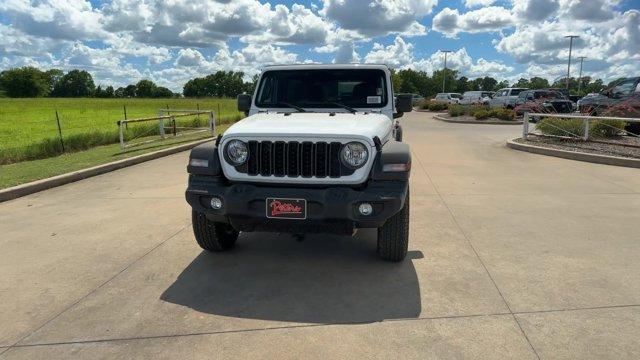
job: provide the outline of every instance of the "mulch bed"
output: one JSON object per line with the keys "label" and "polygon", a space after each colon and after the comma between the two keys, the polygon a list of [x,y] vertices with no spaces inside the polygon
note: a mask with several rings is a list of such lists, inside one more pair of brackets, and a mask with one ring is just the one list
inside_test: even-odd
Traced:
{"label": "mulch bed", "polygon": [[479,120],[472,116],[462,115],[463,116],[452,117],[447,114],[437,114],[446,121],[455,122],[471,122],[480,124],[485,123],[489,123],[512,124],[522,124],[522,119],[506,120],[495,118],[490,118]]}
{"label": "mulch bed", "polygon": [[515,142],[554,149],[578,152],[582,152],[603,155],[615,156],[640,159],[640,138],[628,136],[623,136],[618,138],[602,140],[608,143],[591,141],[543,136],[529,135],[526,140],[520,138],[514,140]]}

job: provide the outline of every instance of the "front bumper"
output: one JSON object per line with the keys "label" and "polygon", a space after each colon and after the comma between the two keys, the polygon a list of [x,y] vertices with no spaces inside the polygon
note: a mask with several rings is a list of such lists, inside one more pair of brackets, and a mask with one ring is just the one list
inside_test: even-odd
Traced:
{"label": "front bumper", "polygon": [[[229,184],[222,178],[191,175],[185,198],[195,211],[204,213],[212,221],[229,223],[239,231],[267,231],[301,233],[311,232],[351,234],[355,228],[374,228],[382,226],[387,219],[394,215],[403,207],[408,189],[408,181],[370,181],[363,188],[359,189],[342,186],[312,188],[268,186],[241,183]],[[306,220],[272,219],[266,217],[266,198],[288,198],[305,199],[307,203]],[[373,214],[366,216],[360,214],[357,209],[361,202],[367,202],[373,205]],[[223,207],[217,211],[208,206],[212,195],[222,199]]]}

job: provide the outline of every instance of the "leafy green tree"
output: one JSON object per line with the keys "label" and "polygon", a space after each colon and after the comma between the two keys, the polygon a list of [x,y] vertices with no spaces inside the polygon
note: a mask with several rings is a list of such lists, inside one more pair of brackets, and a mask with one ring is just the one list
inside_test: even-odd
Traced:
{"label": "leafy green tree", "polygon": [[64,76],[64,72],[62,70],[58,69],[50,69],[46,71],[45,71],[43,76],[44,76],[45,81],[47,82],[48,88],[47,96],[52,93],[56,83]]}
{"label": "leafy green tree", "polygon": [[0,85],[7,97],[41,97],[49,95],[50,91],[50,85],[47,76],[41,71],[34,67],[23,67],[21,68],[15,68],[3,71],[0,74]]}
{"label": "leafy green tree", "polygon": [[165,87],[156,87],[155,91],[154,92],[153,97],[158,98],[169,98],[174,96],[173,92],[169,89]]}
{"label": "leafy green tree", "polygon": [[51,96],[60,97],[89,97],[95,92],[95,86],[91,74],[84,70],[72,70],[60,78],[56,83]]}
{"label": "leafy green tree", "polygon": [[500,81],[502,82],[497,83],[493,90],[494,91],[496,91],[502,88],[506,88],[509,87],[509,82],[506,80]]}
{"label": "leafy green tree", "polygon": [[532,77],[529,81],[530,85],[529,88],[534,89],[540,89],[549,88],[550,86],[548,80],[544,78],[538,77]]}
{"label": "leafy green tree", "polygon": [[244,72],[224,71],[218,71],[203,78],[197,78],[189,80],[183,87],[183,95],[189,97],[202,97],[206,96],[221,97],[234,97],[246,90],[251,85],[247,85],[243,80],[244,76]]}
{"label": "leafy green tree", "polygon": [[138,82],[135,86],[136,87],[135,96],[141,98],[148,98],[155,97],[155,93],[157,89],[157,85],[152,81],[147,79],[143,79]]}
{"label": "leafy green tree", "polygon": [[108,98],[113,98],[115,96],[115,92],[113,86],[110,85],[105,88],[105,97]]}
{"label": "leafy green tree", "polygon": [[137,90],[136,85],[131,84],[127,86],[126,86],[123,91],[123,97],[132,98],[136,97]]}
{"label": "leafy green tree", "polygon": [[121,87],[118,87],[114,92],[114,97],[117,98],[124,98],[125,96],[125,88]]}
{"label": "leafy green tree", "polygon": [[498,81],[491,77],[487,76],[483,78],[482,77],[480,84],[481,85],[479,90],[488,91],[494,91],[498,85]]}
{"label": "leafy green tree", "polygon": [[467,77],[463,76],[459,78],[456,83],[456,92],[463,93],[470,90],[469,80]]}
{"label": "leafy green tree", "polygon": [[430,87],[428,96],[432,96],[442,91],[443,76],[446,76],[446,80],[444,92],[449,92],[453,91],[456,87],[456,79],[458,74],[458,70],[446,69],[446,75],[444,69],[434,71],[432,77],[432,82]]}
{"label": "leafy green tree", "polygon": [[529,80],[524,78],[520,78],[513,86],[513,87],[530,88],[531,88],[531,85]]}

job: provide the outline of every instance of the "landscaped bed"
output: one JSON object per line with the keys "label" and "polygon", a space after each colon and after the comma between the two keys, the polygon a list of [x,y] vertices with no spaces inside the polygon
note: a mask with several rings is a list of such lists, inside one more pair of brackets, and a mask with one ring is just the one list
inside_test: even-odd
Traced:
{"label": "landscaped bed", "polygon": [[519,138],[512,141],[519,143],[558,150],[588,153],[592,154],[622,157],[636,159],[640,159],[640,138],[629,136],[622,136],[614,138],[609,138],[604,141],[594,140],[585,141],[580,139],[563,138],[547,136],[533,135],[528,135],[526,139]]}
{"label": "landscaped bed", "polygon": [[522,120],[512,118],[508,120],[492,117],[479,119],[473,116],[466,115],[462,115],[453,117],[446,113],[435,115],[437,119],[449,122],[456,123],[462,123],[469,124],[467,123],[488,124],[522,124]]}

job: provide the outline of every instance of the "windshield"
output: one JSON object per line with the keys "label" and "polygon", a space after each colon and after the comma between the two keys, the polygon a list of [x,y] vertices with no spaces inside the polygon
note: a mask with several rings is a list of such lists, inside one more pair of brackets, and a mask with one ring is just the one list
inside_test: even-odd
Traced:
{"label": "windshield", "polygon": [[387,104],[388,96],[385,84],[385,72],[377,69],[311,69],[307,70],[271,70],[264,73],[259,84],[256,102],[257,107],[276,108],[281,107],[285,103],[310,108],[335,108],[337,103],[354,108],[378,108],[383,107]]}
{"label": "windshield", "polygon": [[511,93],[510,94],[511,96],[515,96],[522,92],[523,91],[527,90],[525,89],[511,89]]}
{"label": "windshield", "polygon": [[456,93],[453,93],[449,95],[451,96],[449,97],[454,98],[461,98],[461,95]]}

